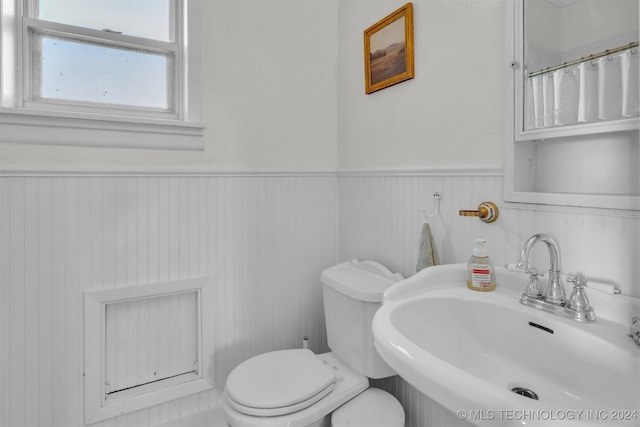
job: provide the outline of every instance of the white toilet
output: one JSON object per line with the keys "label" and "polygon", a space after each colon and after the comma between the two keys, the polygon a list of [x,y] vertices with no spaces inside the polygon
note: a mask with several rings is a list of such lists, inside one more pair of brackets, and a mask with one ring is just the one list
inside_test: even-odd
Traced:
{"label": "white toilet", "polygon": [[403,427],[405,416],[402,406],[392,395],[379,389],[369,388],[368,378],[383,378],[396,374],[380,357],[374,347],[371,326],[373,316],[381,304],[382,295],[389,286],[403,278],[375,262],[354,260],[324,270],[321,276],[328,341],[331,352],[317,355],[306,349],[294,349],[269,352],[254,357],[238,365],[228,376],[224,392],[223,403],[226,420],[231,427],[306,427],[310,426],[357,427]]}

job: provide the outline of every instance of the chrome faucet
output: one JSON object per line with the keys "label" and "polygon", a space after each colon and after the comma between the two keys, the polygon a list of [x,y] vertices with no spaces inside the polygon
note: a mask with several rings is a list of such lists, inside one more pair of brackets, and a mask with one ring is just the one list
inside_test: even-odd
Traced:
{"label": "chrome faucet", "polygon": [[526,241],[523,247],[516,267],[524,269],[529,275],[533,270],[529,266],[529,259],[531,251],[534,245],[539,242],[545,243],[549,250],[550,257],[549,284],[543,296],[544,300],[552,304],[563,304],[565,301],[565,292],[560,280],[560,254],[558,245],[553,238],[545,234],[535,234]]}
{"label": "chrome faucet", "polygon": [[[560,253],[558,245],[554,239],[545,234],[535,234],[528,239],[523,246],[516,267],[525,270],[530,276],[530,282],[522,296],[520,303],[532,307],[581,322],[591,322],[596,320],[594,310],[590,305],[584,289],[587,282],[583,276],[578,274],[574,277],[569,277],[567,280],[574,285],[573,291],[568,301],[566,300],[564,287],[561,281]],[[538,277],[543,275],[534,267],[530,267],[529,260],[532,249],[537,242],[543,242],[547,246],[550,256],[549,283],[545,292],[541,292],[538,286]]]}

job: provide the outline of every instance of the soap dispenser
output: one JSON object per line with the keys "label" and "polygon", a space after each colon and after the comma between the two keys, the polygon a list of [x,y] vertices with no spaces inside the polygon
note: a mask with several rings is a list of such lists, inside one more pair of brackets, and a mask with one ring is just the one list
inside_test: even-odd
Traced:
{"label": "soap dispenser", "polygon": [[489,257],[485,239],[476,239],[473,244],[472,255],[468,263],[468,270],[467,287],[472,290],[481,291],[494,291],[496,288],[495,274],[494,267]]}

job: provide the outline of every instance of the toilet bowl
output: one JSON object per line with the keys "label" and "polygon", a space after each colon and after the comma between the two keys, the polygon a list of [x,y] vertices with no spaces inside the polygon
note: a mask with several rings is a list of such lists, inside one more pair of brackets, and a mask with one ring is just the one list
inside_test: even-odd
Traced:
{"label": "toilet bowl", "polygon": [[[223,406],[227,422],[234,427],[285,426],[298,427],[330,425],[327,415],[368,388],[368,379],[347,366],[330,353],[316,355],[305,349],[297,349],[272,352],[257,356],[243,363],[254,362],[256,358],[258,363],[246,365],[242,364],[235,368],[228,378],[223,397]],[[328,370],[332,383],[330,392],[315,401],[308,399],[308,394],[317,394],[311,385],[300,386],[307,379],[319,388]],[[282,366],[269,366],[272,360],[261,357],[273,354],[291,363],[284,376]],[[251,381],[252,386],[245,382],[248,376],[259,371],[262,363],[265,369],[258,374],[260,381]],[[304,387],[304,394],[299,395],[296,402],[291,398]],[[271,409],[275,415],[266,415]],[[316,362],[316,367],[312,366],[312,359]],[[263,414],[256,414],[255,408]],[[236,372],[242,373],[235,377]]]}
{"label": "toilet bowl", "polygon": [[348,402],[333,412],[331,419],[331,427],[404,427],[405,418],[403,409],[400,403],[390,394],[380,389],[374,388],[369,388],[364,392]]}
{"label": "toilet bowl", "polygon": [[355,260],[326,269],[321,277],[329,346],[333,351],[317,355],[307,349],[292,349],[267,352],[249,359],[238,365],[228,376],[223,395],[223,407],[227,423],[233,427],[375,427],[403,427],[404,413],[399,402],[390,394],[378,389],[369,388],[368,378],[382,378],[395,374],[379,356],[373,346],[371,320],[382,300],[382,294],[389,286],[403,277],[374,262]]}
{"label": "toilet bowl", "polygon": [[[223,396],[223,406],[228,424],[234,427],[361,427],[404,427],[404,413],[401,405],[391,394],[379,389],[369,388],[368,379],[347,366],[331,353],[327,353],[316,355],[308,350],[300,349],[269,352],[248,360],[249,365],[239,365],[233,372],[241,375],[230,375]],[[326,369],[332,373],[333,382],[329,393],[324,394],[322,386]],[[283,375],[283,364],[276,362],[276,366],[268,366],[275,361],[261,356],[274,356],[290,363],[287,375]],[[263,375],[260,381],[252,381],[256,386],[248,387],[246,382],[249,375],[256,374]],[[300,386],[307,380],[314,383],[321,391],[322,397],[314,399],[317,394],[310,386]],[[318,363],[318,372],[309,364],[308,356]],[[300,387],[306,392],[293,399]],[[304,364],[307,371],[298,370]],[[295,364],[301,359],[305,360],[299,365]],[[242,391],[251,391],[245,395]],[[293,379],[290,384],[286,379]]]}

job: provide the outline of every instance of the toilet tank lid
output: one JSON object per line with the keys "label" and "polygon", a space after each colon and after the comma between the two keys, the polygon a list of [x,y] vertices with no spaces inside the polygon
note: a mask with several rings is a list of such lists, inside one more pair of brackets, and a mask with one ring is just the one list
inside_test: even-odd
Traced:
{"label": "toilet tank lid", "polygon": [[393,284],[404,279],[402,275],[398,273],[394,273],[381,264],[374,261],[361,261],[354,259],[351,261],[342,263],[326,269],[321,273],[321,282],[327,286],[337,291],[354,299],[366,302],[381,302],[384,292]]}

